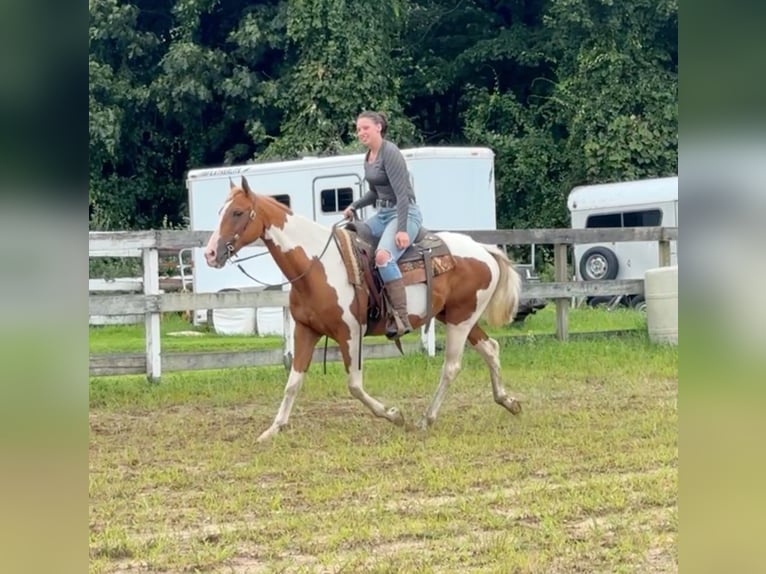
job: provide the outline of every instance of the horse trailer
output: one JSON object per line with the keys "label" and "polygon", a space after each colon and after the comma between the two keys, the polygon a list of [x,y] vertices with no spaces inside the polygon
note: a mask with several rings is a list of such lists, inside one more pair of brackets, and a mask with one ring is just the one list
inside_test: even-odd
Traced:
{"label": "horse trailer", "polygon": [[[678,176],[661,178],[574,187],[570,193],[567,201],[572,229],[630,227],[678,227]],[[589,281],[620,279],[643,279],[646,271],[659,266],[658,243],[650,241],[632,241],[574,245],[574,263],[577,279]],[[645,304],[642,296],[636,294],[622,298],[619,302],[641,308]],[[677,265],[677,242],[671,241],[671,265]],[[602,298],[590,298],[589,303],[601,302]]]}
{"label": "horse trailer", "polygon": [[[218,225],[218,213],[230,189],[229,178],[237,182],[244,175],[255,192],[274,196],[297,213],[328,226],[342,220],[342,212],[352,202],[367,192],[364,177],[364,155],[360,153],[326,157],[307,157],[303,159],[190,170],[187,183],[191,229],[212,232]],[[496,229],[494,155],[491,149],[476,147],[425,147],[402,150],[424,218],[424,225],[431,229],[454,230]],[[232,264],[220,269],[209,268],[205,261],[203,248],[196,248],[193,254],[193,288],[195,292],[216,292],[226,289],[253,289],[259,286]],[[270,256],[249,259],[241,264],[248,274],[265,283],[278,284],[286,280]],[[255,331],[261,334],[284,334],[284,324],[282,308],[258,309]],[[256,244],[243,248],[238,255],[242,259],[267,252],[264,246]],[[359,215],[364,219],[374,213],[373,207],[365,207]],[[207,313],[195,314],[195,322],[204,321]]]}

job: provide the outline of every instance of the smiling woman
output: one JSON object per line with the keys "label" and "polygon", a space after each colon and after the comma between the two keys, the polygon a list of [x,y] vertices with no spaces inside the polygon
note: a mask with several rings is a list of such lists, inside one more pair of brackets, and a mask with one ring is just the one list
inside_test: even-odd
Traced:
{"label": "smiling woman", "polygon": [[351,218],[357,210],[369,205],[375,205],[377,211],[365,222],[370,234],[378,241],[375,262],[393,306],[393,320],[387,327],[387,335],[391,338],[397,338],[413,330],[408,319],[406,294],[400,270],[397,263],[419,232],[423,221],[422,213],[417,205],[411,177],[404,158],[398,147],[385,137],[388,125],[387,118],[380,112],[367,111],[360,114],[356,123],[358,139],[368,150],[365,156],[365,176],[369,189],[365,195],[351,204],[344,212],[344,217]]}

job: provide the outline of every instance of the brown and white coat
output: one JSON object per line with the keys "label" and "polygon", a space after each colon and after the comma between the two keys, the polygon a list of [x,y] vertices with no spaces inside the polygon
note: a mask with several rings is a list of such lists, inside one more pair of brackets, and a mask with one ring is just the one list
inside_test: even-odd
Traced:
{"label": "brown and white coat", "polygon": [[[259,436],[259,442],[272,437],[287,424],[295,398],[301,387],[318,341],[324,334],[337,341],[347,374],[350,393],[366,405],[373,414],[399,425],[405,420],[397,407],[388,407],[367,393],[363,385],[362,358],[355,352],[366,329],[359,319],[366,320],[367,294],[349,283],[340,252],[334,245],[327,246],[331,230],[292,211],[269,196],[254,194],[243,177],[240,186],[232,182],[229,196],[221,209],[218,228],[212,235],[204,253],[209,266],[220,267],[241,248],[261,239],[286,278],[291,281],[290,310],[295,323],[293,361],[281,405],[271,426]],[[445,359],[437,390],[419,426],[426,428],[435,421],[447,388],[459,372],[466,339],[480,353],[489,368],[494,400],[516,415],[521,410],[520,402],[507,394],[501,383],[498,343],[486,335],[478,323],[482,317],[492,326],[511,322],[518,307],[521,283],[520,278],[503,251],[496,247],[478,243],[463,233],[439,233],[455,258],[456,268],[433,279],[432,314],[446,326]],[[425,284],[407,286],[408,315],[414,328],[421,326],[427,314]]]}

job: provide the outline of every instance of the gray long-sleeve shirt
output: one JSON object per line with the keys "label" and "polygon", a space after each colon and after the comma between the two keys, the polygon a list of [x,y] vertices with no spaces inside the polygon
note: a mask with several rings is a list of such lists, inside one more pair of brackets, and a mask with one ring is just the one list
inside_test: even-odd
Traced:
{"label": "gray long-sleeve shirt", "polygon": [[397,231],[406,231],[409,205],[415,203],[415,197],[405,159],[397,146],[388,140],[384,139],[374,162],[368,162],[366,159],[369,153],[365,157],[365,178],[368,182],[369,190],[365,195],[352,203],[352,207],[356,209],[371,205],[377,200],[395,202],[397,210]]}

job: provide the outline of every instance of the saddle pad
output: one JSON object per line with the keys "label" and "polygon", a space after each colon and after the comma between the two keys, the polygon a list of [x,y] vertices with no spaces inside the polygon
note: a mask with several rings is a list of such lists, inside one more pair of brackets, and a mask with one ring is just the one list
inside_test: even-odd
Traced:
{"label": "saddle pad", "polygon": [[[418,261],[411,261],[398,264],[403,276],[404,285],[409,285],[426,282],[426,276],[424,262],[422,258]],[[454,258],[451,254],[438,256],[431,259],[431,263],[434,277],[449,271],[455,267],[455,262]]]}

